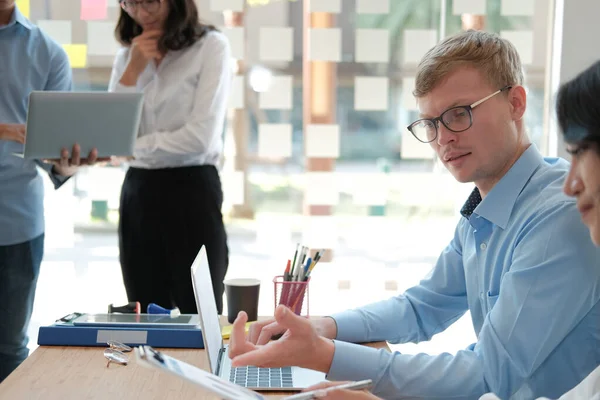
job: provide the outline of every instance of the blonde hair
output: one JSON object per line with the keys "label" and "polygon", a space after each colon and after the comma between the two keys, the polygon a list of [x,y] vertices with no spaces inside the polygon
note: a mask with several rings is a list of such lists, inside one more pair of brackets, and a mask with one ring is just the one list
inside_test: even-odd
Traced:
{"label": "blonde hair", "polygon": [[414,96],[418,98],[427,95],[449,74],[459,67],[465,66],[474,67],[479,70],[490,84],[498,89],[508,85],[522,85],[524,80],[523,70],[520,58],[516,49],[512,43],[496,34],[482,31],[467,30],[447,38],[430,49],[421,60],[417,68]]}

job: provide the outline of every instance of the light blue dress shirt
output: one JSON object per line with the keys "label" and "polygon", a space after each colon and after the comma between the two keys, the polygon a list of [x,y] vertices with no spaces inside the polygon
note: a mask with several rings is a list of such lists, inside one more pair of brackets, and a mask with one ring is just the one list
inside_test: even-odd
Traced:
{"label": "light blue dress shirt", "polygon": [[[533,144],[480,203],[477,188],[463,208],[464,217],[458,223],[454,238],[442,253],[431,273],[417,286],[394,298],[333,316],[338,327],[334,358],[327,378],[337,380],[374,379],[374,393],[386,399],[476,399],[487,392],[493,392],[503,399],[531,399],[538,396],[556,398],[575,386],[600,364],[600,249],[594,247],[576,209],[575,201],[565,196],[561,189],[570,164],[560,159],[544,159]],[[478,342],[454,355],[406,355],[379,350],[350,343],[386,340],[395,343],[426,341],[449,326],[468,310],[471,315]],[[476,206],[469,216],[469,201]]]}
{"label": "light blue dress shirt", "polygon": [[[34,90],[50,90],[67,91],[72,90],[72,76],[68,58],[62,47],[24,17],[16,8],[8,25],[0,26],[0,123],[9,124],[24,124],[26,120],[29,93]],[[37,237],[44,232],[43,198],[44,193],[43,180],[36,167],[38,165],[48,172],[56,187],[60,186],[65,180],[51,173],[51,165],[24,159],[12,154],[23,152],[23,145],[13,142],[0,140],[0,246],[22,243]]]}

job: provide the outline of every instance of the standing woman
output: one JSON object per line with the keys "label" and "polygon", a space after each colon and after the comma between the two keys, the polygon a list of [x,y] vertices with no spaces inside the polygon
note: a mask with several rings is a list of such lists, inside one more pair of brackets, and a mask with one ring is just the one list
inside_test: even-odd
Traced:
{"label": "standing woman", "polygon": [[232,75],[232,61],[227,38],[213,27],[200,23],[194,0],[120,0],[121,12],[115,31],[117,39],[125,46],[116,56],[109,86],[109,92],[144,92],[144,107],[133,159],[123,182],[120,204],[119,239],[120,259],[124,283],[129,301],[140,301],[144,310],[151,301],[165,307],[178,306],[183,313],[197,313],[190,275],[190,267],[202,245],[206,246],[215,298],[219,315],[222,311],[223,282],[228,266],[227,238],[221,212],[223,194],[217,166],[223,149],[222,133]]}

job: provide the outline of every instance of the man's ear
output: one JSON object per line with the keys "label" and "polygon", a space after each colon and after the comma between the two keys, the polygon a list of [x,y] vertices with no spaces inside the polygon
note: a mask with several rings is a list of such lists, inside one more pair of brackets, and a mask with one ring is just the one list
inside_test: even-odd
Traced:
{"label": "man's ear", "polygon": [[527,102],[527,96],[525,88],[522,86],[518,85],[509,90],[508,97],[510,108],[511,115],[514,121],[517,121],[522,119],[525,113]]}

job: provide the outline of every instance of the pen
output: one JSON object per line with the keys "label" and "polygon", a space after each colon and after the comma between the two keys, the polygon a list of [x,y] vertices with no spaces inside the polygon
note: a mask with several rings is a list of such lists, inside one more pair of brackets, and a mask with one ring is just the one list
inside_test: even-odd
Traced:
{"label": "pen", "polygon": [[304,281],[305,279],[306,274],[311,263],[311,259],[309,256],[307,260],[305,266],[301,268],[298,278],[298,281]]}
{"label": "pen", "polygon": [[298,249],[300,244],[298,242],[296,245],[296,249],[294,255],[293,260],[291,264],[290,276],[293,274],[294,268],[295,267],[298,253]]}
{"label": "pen", "polygon": [[284,272],[284,281],[289,281],[290,279],[290,273],[291,261],[288,259],[285,271]]}

